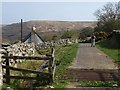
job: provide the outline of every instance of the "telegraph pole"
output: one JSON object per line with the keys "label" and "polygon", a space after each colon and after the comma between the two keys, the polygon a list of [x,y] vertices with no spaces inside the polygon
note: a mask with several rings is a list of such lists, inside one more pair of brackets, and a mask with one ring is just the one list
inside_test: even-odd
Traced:
{"label": "telegraph pole", "polygon": [[22,34],[23,24],[22,26],[23,20],[21,18],[21,43],[22,41]]}

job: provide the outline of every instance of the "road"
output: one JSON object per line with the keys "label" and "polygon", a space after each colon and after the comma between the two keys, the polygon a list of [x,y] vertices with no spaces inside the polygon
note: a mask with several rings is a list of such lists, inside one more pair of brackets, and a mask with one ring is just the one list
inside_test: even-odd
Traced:
{"label": "road", "polygon": [[69,68],[73,68],[84,69],[117,69],[118,68],[116,64],[115,65],[114,60],[109,57],[102,52],[98,49],[95,47],[90,47],[90,44],[88,43],[83,43],[85,44],[80,44],[77,55],[73,63]]}
{"label": "road", "polygon": [[[79,83],[75,81],[86,80],[95,81],[93,80],[98,81],[110,81],[114,80],[118,82],[120,82],[120,73],[117,66],[114,62],[114,60],[109,57],[105,54],[95,47],[91,47],[89,43],[81,43],[79,46],[79,47],[76,58],[74,60],[71,66],[69,66],[64,75],[64,76],[61,78],[65,80],[67,79],[71,79],[76,80],[72,82],[67,85],[66,88],[79,88],[79,90],[113,90],[113,88],[109,89],[100,89],[102,88],[97,89],[93,88],[93,89],[86,88],[86,89],[81,87]],[[119,90],[117,89],[119,88],[115,89],[115,90]]]}

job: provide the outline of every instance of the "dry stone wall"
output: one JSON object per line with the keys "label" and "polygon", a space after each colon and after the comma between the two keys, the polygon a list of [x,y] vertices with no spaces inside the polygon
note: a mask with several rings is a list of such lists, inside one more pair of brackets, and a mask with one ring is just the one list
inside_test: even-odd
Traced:
{"label": "dry stone wall", "polygon": [[61,45],[66,45],[76,43],[78,43],[78,39],[59,39],[61,40],[53,41],[49,41],[39,44],[36,45],[37,50],[38,49],[45,48],[50,48],[54,46]]}
{"label": "dry stone wall", "polygon": [[6,51],[8,51],[8,55],[11,56],[29,56],[27,55],[31,56],[29,55],[34,55],[35,51],[34,44],[32,43],[30,44],[26,43],[22,43],[18,42],[20,43],[13,44],[5,48],[3,46],[3,52],[6,48]]}
{"label": "dry stone wall", "polygon": [[[20,43],[20,42],[15,44],[9,45],[6,47],[2,47],[1,51],[0,49],[1,55],[2,56],[6,55],[7,52],[8,56],[34,56],[35,52],[34,44],[32,42],[31,44],[25,43]],[[25,61],[23,60],[16,60],[10,59],[10,66],[12,66],[17,67],[17,63],[20,62]],[[3,60],[1,62],[4,66],[6,62],[5,63],[5,59],[1,59]]]}

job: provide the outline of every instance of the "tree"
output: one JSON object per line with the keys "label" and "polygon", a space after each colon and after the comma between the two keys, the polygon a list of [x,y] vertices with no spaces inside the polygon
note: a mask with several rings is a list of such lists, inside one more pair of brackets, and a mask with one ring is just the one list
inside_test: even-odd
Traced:
{"label": "tree", "polygon": [[116,3],[107,3],[103,8],[98,10],[95,12],[95,16],[96,16],[98,20],[97,27],[96,26],[95,31],[101,31],[110,32],[115,29],[120,29],[120,2]]}

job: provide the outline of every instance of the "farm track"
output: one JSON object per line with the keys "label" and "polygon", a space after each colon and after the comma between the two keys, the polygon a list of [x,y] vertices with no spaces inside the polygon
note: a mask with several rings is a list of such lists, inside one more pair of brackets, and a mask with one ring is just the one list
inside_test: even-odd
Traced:
{"label": "farm track", "polygon": [[[78,50],[77,55],[73,62],[71,66],[69,66],[67,70],[66,70],[64,74],[61,78],[61,80],[73,80],[65,87],[69,89],[66,90],[69,90],[71,88],[79,90],[120,90],[120,84],[119,86],[120,78],[120,70],[119,70],[117,65],[113,62],[115,61],[109,57],[95,47],[90,47],[90,44],[88,43],[84,43],[86,44],[81,43]],[[78,82],[81,80],[96,81],[117,81],[118,83],[118,87],[81,87]]]}

